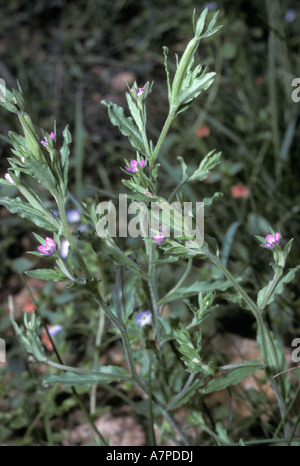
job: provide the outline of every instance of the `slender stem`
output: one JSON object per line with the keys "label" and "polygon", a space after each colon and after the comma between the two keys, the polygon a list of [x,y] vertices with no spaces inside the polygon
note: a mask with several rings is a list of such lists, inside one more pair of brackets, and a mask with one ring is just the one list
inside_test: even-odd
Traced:
{"label": "slender stem", "polygon": [[66,216],[64,199],[59,194],[56,199],[59,211],[61,222],[63,229],[63,234],[69,243],[72,250],[76,258],[79,265],[87,280],[92,280],[92,277],[79,250],[71,233],[68,224]]}
{"label": "slender stem", "polygon": [[169,197],[167,202],[170,203],[171,203],[173,199],[177,193],[182,187],[186,182],[188,178],[187,177],[179,183],[174,189]]}
{"label": "slender stem", "polygon": [[180,279],[177,283],[175,287],[168,292],[159,302],[159,304],[164,303],[167,298],[172,294],[177,291],[184,282],[189,274],[191,270],[193,261],[193,259],[189,257],[186,269],[184,273]]}
{"label": "slender stem", "polygon": [[177,109],[177,107],[171,107],[167,118],[165,122],[163,127],[156,145],[151,158],[151,169],[154,168],[154,165],[157,158],[162,145],[166,137],[172,123],[175,118]]}
{"label": "slender stem", "polygon": [[151,155],[152,157],[151,151],[149,145],[148,139],[147,137],[145,125],[141,131],[142,136],[146,152],[148,159],[151,160]]}
{"label": "slender stem", "polygon": [[99,292],[97,295],[93,294],[94,297],[102,308],[109,319],[119,329],[123,343],[124,347],[128,360],[131,376],[136,383],[143,392],[146,393],[148,392],[144,383],[140,378],[137,372],[133,355],[130,343],[126,329],[123,323],[119,321],[119,320],[112,312],[100,294]]}
{"label": "slender stem", "polygon": [[149,431],[151,444],[152,446],[156,446],[156,441],[155,437],[154,424],[153,407],[152,386],[152,381],[151,376],[152,378],[152,372],[153,354],[154,353],[150,352],[149,359],[149,366],[148,387],[148,406],[149,426]]}
{"label": "slender stem", "polygon": [[[261,313],[256,305],[244,290],[237,282],[233,276],[220,260],[213,254],[209,251],[205,251],[208,257],[223,273],[244,300],[253,314],[256,320],[261,341],[261,350],[262,360],[266,365],[266,372],[270,383],[276,397],[282,420],[285,419],[286,408],[280,387],[275,381],[270,372],[277,366],[276,353],[268,330],[265,326]],[[288,438],[290,434],[289,424],[285,423],[284,428],[286,438]]]}
{"label": "slender stem", "polygon": [[[101,344],[104,326],[105,320],[105,315],[103,310],[100,306],[99,311],[99,315],[97,331],[96,335],[94,352],[93,363],[93,368],[95,371],[98,364],[99,356],[99,351]],[[96,402],[97,386],[96,384],[91,387],[90,396],[90,412],[93,416],[96,410]]]}
{"label": "slender stem", "polygon": [[155,265],[153,264],[154,254],[154,249],[153,244],[149,243],[148,253],[149,255],[149,259],[148,274],[149,276],[148,285],[150,293],[151,302],[153,314],[154,314],[154,317],[155,335],[158,325],[159,307],[157,303],[157,301],[155,289]]}
{"label": "slender stem", "polygon": [[[100,306],[102,306],[106,315],[113,324],[116,325],[120,332],[123,343],[124,348],[128,361],[131,375],[133,380],[143,393],[149,396],[147,388],[145,384],[140,378],[136,370],[135,364],[130,343],[127,332],[125,327],[112,312],[100,294],[101,293],[96,294],[88,290],[85,291],[89,291]],[[152,392],[152,397],[154,402],[158,405],[161,410],[163,414],[168,420],[173,427],[180,435],[185,445],[188,445],[189,443],[185,435],[177,424],[175,419],[167,412],[166,407]]]}
{"label": "slender stem", "polygon": [[[63,364],[57,363],[48,359],[45,362],[45,363],[55,368],[66,371],[71,372],[82,374],[98,375],[102,377],[106,377],[110,378],[112,376],[108,373],[99,371],[91,369],[78,368],[76,367],[70,366]],[[118,378],[123,380],[125,381],[129,381],[133,379],[129,376],[127,376],[122,374],[118,374]]]}
{"label": "slender stem", "polygon": [[171,403],[167,405],[167,409],[169,410],[173,408],[176,404],[177,402],[181,400],[190,386],[194,379],[195,375],[196,374],[191,373],[185,385],[181,391],[174,399]]}
{"label": "slender stem", "polygon": [[265,295],[259,307],[259,310],[262,311],[265,307],[268,300],[273,291],[277,285],[278,282],[281,276],[281,274],[279,275],[275,273],[273,278]]}

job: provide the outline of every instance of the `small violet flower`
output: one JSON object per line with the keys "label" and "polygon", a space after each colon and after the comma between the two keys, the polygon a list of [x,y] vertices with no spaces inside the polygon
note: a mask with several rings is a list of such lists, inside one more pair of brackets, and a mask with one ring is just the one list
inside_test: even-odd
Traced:
{"label": "small violet flower", "polygon": [[[145,90],[145,86],[144,86],[140,88],[138,88],[132,87],[131,91],[135,91],[137,98],[142,98]],[[147,94],[151,93],[151,90],[148,90]]]}
{"label": "small violet flower", "polygon": [[275,244],[279,244],[281,240],[281,236],[279,232],[276,232],[275,235],[268,234],[266,237],[266,243],[263,243],[262,246],[272,249],[274,248]]}
{"label": "small violet flower", "polygon": [[[44,147],[48,147],[48,143],[46,137],[45,137],[41,139],[40,138],[40,142]],[[51,140],[55,139],[55,135],[52,131],[49,135],[49,136]]]}
{"label": "small violet flower", "polygon": [[48,329],[50,336],[54,336],[58,334],[62,329],[63,331],[63,326],[59,324],[55,325],[53,325],[48,327]]}
{"label": "small violet flower", "polygon": [[56,251],[56,244],[53,239],[47,237],[45,241],[45,246],[42,245],[38,247],[38,249],[42,254],[47,255],[53,255]]}
{"label": "small violet flower", "polygon": [[143,169],[145,165],[145,160],[142,158],[139,162],[136,160],[131,160],[130,164],[131,165],[124,168],[129,172],[133,173],[137,173],[139,170],[138,164]]}
{"label": "small violet flower", "polygon": [[81,214],[79,210],[75,209],[70,209],[66,211],[66,217],[68,222],[71,223],[75,223],[79,221],[81,217]]}
{"label": "small violet flower", "polygon": [[163,227],[161,227],[161,232],[153,236],[153,238],[156,242],[160,244],[165,242],[166,241],[166,237],[162,231],[166,229]]}
{"label": "small violet flower", "polygon": [[[42,342],[46,348],[50,351],[54,350],[53,349],[53,346],[51,341],[49,338],[47,333],[45,329],[43,329],[42,338]],[[63,327],[64,326],[56,324],[58,325],[48,325],[47,328],[50,336],[53,337],[57,335],[62,329],[63,331]]]}
{"label": "small violet flower", "polygon": [[285,16],[285,20],[287,23],[291,23],[291,22],[295,21],[296,17],[297,17],[297,13],[295,9],[289,9],[288,11],[287,9]]}
{"label": "small violet flower", "polygon": [[146,325],[151,325],[152,323],[152,314],[150,310],[140,312],[137,316],[136,319],[137,324],[142,327]]}
{"label": "small violet flower", "polygon": [[213,10],[217,9],[218,5],[217,6],[217,2],[207,2],[203,7],[203,9],[206,8],[209,10]]}
{"label": "small violet flower", "polygon": [[[68,222],[68,223],[72,224],[73,223],[79,222],[81,215],[80,211],[76,209],[68,209],[66,212],[66,218]],[[57,217],[60,217],[59,211],[56,209],[54,209],[53,212]]]}

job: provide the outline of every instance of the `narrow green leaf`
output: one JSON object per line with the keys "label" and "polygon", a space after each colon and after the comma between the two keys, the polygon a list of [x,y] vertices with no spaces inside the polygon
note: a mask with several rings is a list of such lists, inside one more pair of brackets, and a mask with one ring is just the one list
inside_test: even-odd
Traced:
{"label": "narrow green leaf", "polygon": [[168,61],[168,53],[169,51],[167,47],[165,46],[163,46],[164,60],[165,69],[167,78],[168,93],[169,103],[171,100],[171,87],[172,89],[171,83],[169,66]]}
{"label": "narrow green leaf", "polygon": [[195,29],[195,36],[198,38],[200,38],[205,25],[205,21],[208,13],[208,8],[206,7],[201,14],[196,24]]}
{"label": "narrow green leaf", "polygon": [[86,372],[79,373],[78,371],[74,372],[68,372],[57,375],[51,375],[44,378],[42,384],[50,384],[52,385],[57,383],[62,384],[68,386],[72,386],[83,385],[87,387],[97,384],[102,382],[107,383],[119,381],[126,380],[130,377],[130,375],[127,370],[121,367],[113,366],[107,366],[99,368],[99,373],[92,374],[94,373]]}
{"label": "narrow green leaf", "polygon": [[123,108],[114,103],[109,102],[102,100],[102,104],[108,107],[108,111],[109,117],[111,121],[114,126],[118,126],[120,130],[123,135],[127,136],[133,147],[138,150],[144,155],[146,156],[146,152],[141,134],[137,127],[133,123],[132,117],[125,117]]}
{"label": "narrow green leaf", "polygon": [[170,302],[178,299],[182,299],[187,298],[194,295],[198,295],[199,292],[205,293],[210,292],[216,290],[224,291],[232,285],[229,281],[225,281],[220,279],[210,283],[202,281],[198,281],[189,286],[181,287],[171,294],[160,300],[158,304],[162,304],[166,302]]}
{"label": "narrow green leaf", "polygon": [[69,146],[72,142],[72,138],[71,134],[69,130],[69,126],[67,125],[64,129],[62,133],[64,139],[63,144],[60,150],[61,158],[61,163],[63,170],[64,187],[67,188],[68,175],[69,159],[70,150]]}
{"label": "narrow green leaf", "polygon": [[204,198],[202,202],[204,203],[204,207],[209,206],[216,200],[224,195],[220,192],[215,192],[212,197],[208,197]]}
{"label": "narrow green leaf", "polygon": [[[289,270],[287,274],[279,281],[275,288],[270,295],[265,304],[266,306],[273,302],[276,297],[276,295],[279,295],[283,293],[285,286],[289,283],[294,279],[296,274],[300,269],[300,265],[299,265],[294,268]],[[258,294],[257,303],[257,304],[259,308],[264,299],[273,281],[272,279],[264,288],[260,290]]]}
{"label": "narrow green leaf", "polygon": [[43,186],[52,193],[55,193],[57,188],[57,181],[50,168],[47,164],[39,160],[34,159],[30,158],[27,158],[25,168],[21,170],[29,174],[39,182]]}
{"label": "narrow green leaf", "polygon": [[141,131],[143,127],[143,121],[141,117],[141,113],[136,104],[129,93],[126,93],[126,97],[128,105],[128,107],[133,118],[137,126]]}
{"label": "narrow green leaf", "polygon": [[212,170],[220,163],[220,158],[222,154],[222,152],[220,152],[216,153],[214,149],[207,154],[201,162],[198,168],[194,173],[192,176],[190,176],[188,181],[191,182],[197,181],[201,181],[207,178]]}
{"label": "narrow green leaf", "polygon": [[220,376],[213,379],[200,391],[204,394],[207,394],[216,391],[222,390],[230,386],[235,385],[239,383],[247,377],[250,376],[257,371],[262,369],[262,363],[257,360],[252,360],[250,361],[244,361],[245,366],[238,367],[228,371]]}
{"label": "narrow green leaf", "polygon": [[20,198],[16,198],[2,197],[0,200],[0,204],[4,206],[12,213],[18,214],[20,217],[25,218],[39,227],[45,229],[49,231],[55,231],[56,227],[46,219],[46,216],[43,216],[42,212],[34,208],[28,204],[23,202]]}
{"label": "narrow green leaf", "polygon": [[211,72],[193,80],[193,81],[188,88],[184,88],[179,94],[176,99],[176,103],[178,106],[190,104],[194,99],[198,97],[200,93],[206,90],[210,87],[214,80],[216,73]]}
{"label": "narrow green leaf", "polygon": [[42,280],[49,281],[56,281],[54,282],[61,281],[65,281],[68,279],[59,272],[61,271],[57,271],[53,269],[35,269],[37,270],[32,270],[24,272],[28,275],[28,276]]}

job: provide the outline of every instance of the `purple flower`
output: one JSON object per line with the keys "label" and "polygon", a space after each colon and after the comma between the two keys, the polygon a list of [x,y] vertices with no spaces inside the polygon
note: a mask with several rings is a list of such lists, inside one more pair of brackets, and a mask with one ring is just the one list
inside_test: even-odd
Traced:
{"label": "purple flower", "polygon": [[279,232],[276,232],[275,235],[268,234],[266,237],[266,243],[263,243],[262,246],[273,249],[275,245],[276,244],[274,243],[279,244],[281,240],[281,236]]}
{"label": "purple flower", "polygon": [[287,9],[285,16],[285,20],[287,23],[291,23],[292,22],[296,19],[297,15],[297,13],[295,9],[289,9],[288,11]]}
{"label": "purple flower", "polygon": [[[44,147],[48,147],[48,143],[46,137],[45,137],[41,139],[40,138],[40,142]],[[55,139],[55,135],[52,131],[49,135],[49,136],[51,140]]]}
{"label": "purple flower", "polygon": [[165,242],[166,241],[166,237],[162,231],[166,229],[163,227],[161,227],[161,232],[156,234],[153,238],[156,242],[160,244]]}
{"label": "purple flower", "polygon": [[12,178],[9,173],[5,173],[4,178],[5,176],[5,178],[10,184],[15,185],[15,183],[13,179]]}
{"label": "purple flower", "polygon": [[146,325],[151,325],[152,323],[152,314],[150,310],[140,312],[137,316],[136,319],[137,324],[142,327]]}
{"label": "purple flower", "polygon": [[[145,90],[145,86],[144,86],[140,88],[132,87],[131,91],[135,91],[136,95],[138,99],[142,98]],[[151,90],[148,90],[147,94],[151,93]]]}
{"label": "purple flower", "polygon": [[53,255],[56,251],[56,244],[53,239],[47,237],[45,241],[45,246],[39,246],[38,249],[42,254],[47,255]]}
{"label": "purple flower", "polygon": [[55,336],[56,335],[62,330],[63,330],[63,326],[58,324],[56,325],[52,325],[48,327],[48,330],[51,337]]}
{"label": "purple flower", "polygon": [[133,173],[137,173],[139,170],[138,164],[143,169],[145,165],[145,160],[142,158],[139,162],[136,160],[131,160],[130,164],[131,165],[124,168],[129,172]]}
{"label": "purple flower", "polygon": [[[81,214],[79,210],[75,209],[70,209],[66,211],[66,216],[68,223],[75,223],[79,221],[81,217]],[[54,209],[53,212],[57,217],[60,217],[59,211],[56,209]]]}

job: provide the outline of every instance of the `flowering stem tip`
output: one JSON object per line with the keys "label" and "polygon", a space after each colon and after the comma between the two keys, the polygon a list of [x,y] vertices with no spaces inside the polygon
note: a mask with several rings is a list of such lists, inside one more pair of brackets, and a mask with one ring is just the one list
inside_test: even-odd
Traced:
{"label": "flowering stem tip", "polygon": [[274,248],[275,244],[279,244],[281,240],[281,236],[279,232],[276,232],[275,235],[268,234],[266,237],[266,243],[262,244],[262,246],[272,249]]}
{"label": "flowering stem tip", "polygon": [[[40,142],[44,147],[48,147],[48,143],[46,137],[45,137],[41,139],[40,138]],[[55,135],[52,131],[49,135],[50,139],[53,140],[55,139]]]}

